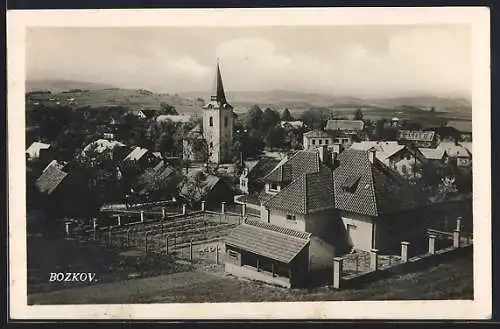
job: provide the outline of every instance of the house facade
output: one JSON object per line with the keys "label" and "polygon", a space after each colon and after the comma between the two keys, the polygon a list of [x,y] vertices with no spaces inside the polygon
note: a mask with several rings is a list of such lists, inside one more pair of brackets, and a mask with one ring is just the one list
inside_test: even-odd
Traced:
{"label": "house facade", "polygon": [[310,131],[303,134],[303,149],[306,150],[323,146],[324,145],[329,145],[333,144],[333,137],[327,132],[323,130],[316,129],[311,131]]}

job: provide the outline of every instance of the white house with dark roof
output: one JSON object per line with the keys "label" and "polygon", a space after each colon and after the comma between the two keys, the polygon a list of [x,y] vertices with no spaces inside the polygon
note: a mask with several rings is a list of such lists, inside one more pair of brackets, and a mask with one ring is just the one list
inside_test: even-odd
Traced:
{"label": "white house with dark roof", "polygon": [[[444,150],[450,159],[456,162],[457,166],[462,167],[469,167],[472,163],[472,145],[468,148],[462,145],[463,144],[459,144],[452,142],[441,142],[438,146],[438,148]],[[468,143],[464,145],[469,145]]]}
{"label": "white house with dark roof", "polygon": [[448,159],[448,156],[445,149],[441,148],[419,148],[419,151],[422,153],[426,160],[431,162],[438,163],[447,163]]}
{"label": "white house with dark roof", "polygon": [[412,177],[417,174],[414,170],[415,165],[423,163],[425,159],[424,155],[416,148],[409,145],[400,144],[395,141],[365,141],[361,142],[351,144],[351,149],[365,151],[374,151],[378,160],[379,160],[389,167],[395,170],[405,178]]}
{"label": "white house with dark roof", "polygon": [[323,146],[324,145],[329,145],[333,144],[333,137],[327,132],[323,130],[318,129],[314,129],[316,130],[309,131],[303,134],[303,149],[306,150]]}

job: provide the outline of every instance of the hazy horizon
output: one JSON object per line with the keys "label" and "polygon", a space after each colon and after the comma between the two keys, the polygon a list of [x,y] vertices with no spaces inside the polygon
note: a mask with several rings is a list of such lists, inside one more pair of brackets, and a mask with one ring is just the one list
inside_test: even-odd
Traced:
{"label": "hazy horizon", "polygon": [[455,97],[470,99],[472,77],[470,29],[466,26],[455,25],[441,26],[383,26],[371,27],[351,26],[198,28],[194,27],[146,28],[30,28],[27,33],[26,68],[26,80],[64,80],[108,84],[120,88],[141,88],[162,93],[209,93],[212,88],[216,59],[219,58],[225,89],[229,92],[256,92],[280,90],[313,93],[343,97],[374,98],[420,96]]}

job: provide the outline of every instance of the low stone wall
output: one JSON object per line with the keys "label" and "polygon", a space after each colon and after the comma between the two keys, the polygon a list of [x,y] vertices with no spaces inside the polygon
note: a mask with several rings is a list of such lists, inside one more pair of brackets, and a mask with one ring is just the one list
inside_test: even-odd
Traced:
{"label": "low stone wall", "polygon": [[341,278],[341,288],[349,288],[358,287],[363,284],[369,282],[396,274],[404,274],[434,265],[459,257],[463,257],[472,253],[473,249],[473,245],[466,246],[457,248],[453,247],[438,250],[433,254],[429,254],[421,255],[410,258],[407,262],[382,266],[375,270],[345,276]]}

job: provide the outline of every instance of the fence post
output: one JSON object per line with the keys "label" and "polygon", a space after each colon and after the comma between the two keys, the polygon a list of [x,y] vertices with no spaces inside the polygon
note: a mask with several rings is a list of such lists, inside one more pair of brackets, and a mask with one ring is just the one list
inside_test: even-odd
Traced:
{"label": "fence post", "polygon": [[185,215],[186,213],[186,204],[183,204],[182,207],[182,215]]}
{"label": "fence post", "polygon": [[93,218],[93,238],[95,242],[96,239],[97,223],[97,219],[95,218]]}
{"label": "fence post", "polygon": [[65,222],[65,233],[66,237],[69,237],[70,233],[69,230],[70,222]]}
{"label": "fence post", "polygon": [[216,247],[216,260],[215,264],[218,265],[219,263],[219,246],[217,242]]}
{"label": "fence post", "polygon": [[456,230],[460,231],[461,229],[461,225],[462,217],[458,217],[456,223]]}
{"label": "fence post", "polygon": [[410,243],[407,241],[402,241],[401,244],[401,261],[402,263],[406,263],[408,260],[408,247]]}
{"label": "fence post", "polygon": [[378,249],[371,249],[370,252],[370,270],[375,271],[377,270],[378,266]]}
{"label": "fence post", "polygon": [[108,237],[108,243],[111,248],[112,245],[112,228],[113,227],[109,226]]}
{"label": "fence post", "polygon": [[148,232],[146,232],[145,235],[145,251],[147,254],[148,250]]}
{"label": "fence post", "polygon": [[166,235],[165,240],[165,245],[166,255],[170,254],[169,253],[168,240],[168,235]]}
{"label": "fence post", "polygon": [[225,203],[227,202],[221,202],[221,214],[223,215],[225,212]]}
{"label": "fence post", "polygon": [[428,250],[428,254],[432,254],[431,255],[435,253],[435,247],[436,235],[432,234],[430,234],[428,238],[429,239]]}
{"label": "fence post", "polygon": [[193,259],[193,239],[191,238],[189,246],[190,254],[190,261],[194,260]]}
{"label": "fence post", "polygon": [[246,213],[246,203],[243,203],[242,206],[242,217],[245,217]]}
{"label": "fence post", "polygon": [[141,222],[144,222],[144,211],[142,211],[141,210],[140,215]]}
{"label": "fence post", "polygon": [[162,207],[162,218],[165,218],[166,216],[166,214],[165,207]]}
{"label": "fence post", "polygon": [[457,229],[453,231],[453,247],[455,248],[459,248],[460,246],[460,230]]}
{"label": "fence post", "polygon": [[343,258],[341,257],[334,257],[333,260],[333,288],[338,289],[340,289],[341,285],[341,279],[343,268]]}
{"label": "fence post", "polygon": [[121,217],[119,214],[117,217],[117,222],[118,226],[121,226]]}
{"label": "fence post", "polygon": [[201,211],[205,211],[205,201],[201,201]]}
{"label": "fence post", "polygon": [[127,247],[130,247],[130,229],[128,229],[126,235]]}

